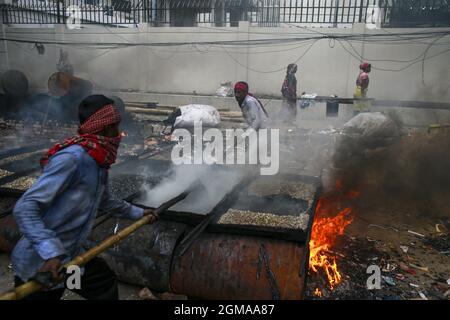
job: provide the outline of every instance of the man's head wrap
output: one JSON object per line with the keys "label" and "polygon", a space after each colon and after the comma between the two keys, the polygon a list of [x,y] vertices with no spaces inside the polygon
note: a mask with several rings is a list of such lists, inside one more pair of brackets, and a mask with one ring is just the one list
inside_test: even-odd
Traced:
{"label": "man's head wrap", "polygon": [[235,91],[237,90],[247,92],[249,91],[249,87],[247,83],[242,81],[235,83],[234,89]]}

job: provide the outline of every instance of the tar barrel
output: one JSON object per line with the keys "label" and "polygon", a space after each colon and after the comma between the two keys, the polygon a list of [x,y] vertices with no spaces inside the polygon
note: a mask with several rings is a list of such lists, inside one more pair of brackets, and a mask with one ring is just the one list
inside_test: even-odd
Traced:
{"label": "tar barrel", "polygon": [[250,236],[214,233],[203,233],[181,257],[175,254],[171,272],[171,292],[184,294],[191,298],[227,300],[231,299],[282,300],[297,300],[303,298],[305,286],[305,275],[300,275],[307,262],[306,247],[298,243],[275,239]]}
{"label": "tar barrel", "polygon": [[15,70],[8,70],[1,75],[1,85],[3,90],[6,95],[13,96],[24,96],[27,94],[29,87],[29,83],[27,78],[21,71]]}
{"label": "tar barrel", "polygon": [[[113,247],[106,251],[101,255],[116,274],[119,280],[124,282],[142,286],[146,286],[153,290],[161,292],[166,292],[170,291],[170,272],[174,248],[186,230],[186,225],[178,223],[159,221],[158,222],[144,226]],[[94,229],[87,247],[91,248],[113,234],[116,228],[120,230],[133,223],[133,221],[122,219],[110,219],[110,220]]]}
{"label": "tar barrel", "polygon": [[49,77],[48,82],[48,86],[49,92],[52,96],[57,97],[68,97],[76,99],[82,99],[92,93],[93,87],[92,83],[86,80],[72,76],[72,75],[60,72],[56,72]]}

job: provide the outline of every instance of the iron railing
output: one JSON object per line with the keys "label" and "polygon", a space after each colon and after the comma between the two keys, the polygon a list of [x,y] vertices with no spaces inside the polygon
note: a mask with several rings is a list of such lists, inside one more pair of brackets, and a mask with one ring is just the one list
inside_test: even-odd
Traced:
{"label": "iron railing", "polygon": [[313,25],[335,27],[350,25],[357,23],[372,23],[387,27],[427,27],[450,26],[450,0],[190,0],[6,0],[6,4],[1,5],[3,23],[12,24],[56,24],[79,18],[82,24],[136,25],[141,22],[151,23],[156,26],[166,25],[173,26],[237,26],[239,21],[249,21],[252,26],[273,27],[290,24],[299,25]]}

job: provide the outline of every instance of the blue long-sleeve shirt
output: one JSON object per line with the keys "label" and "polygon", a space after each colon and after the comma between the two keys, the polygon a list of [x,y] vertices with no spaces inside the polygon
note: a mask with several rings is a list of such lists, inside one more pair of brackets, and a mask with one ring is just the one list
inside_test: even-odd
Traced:
{"label": "blue long-sleeve shirt", "polygon": [[11,258],[15,275],[22,279],[22,281],[27,281],[36,274],[46,260],[56,257],[61,257],[62,263],[67,262],[83,252],[82,246],[90,234],[99,208],[109,211],[116,217],[135,219],[142,218],[144,210],[120,200],[113,199],[107,189],[107,170],[98,166],[94,159],[81,147],[77,145],[73,145],[58,152],[51,157],[42,174],[28,191],[18,201],[14,209],[14,217],[23,235],[12,252]]}

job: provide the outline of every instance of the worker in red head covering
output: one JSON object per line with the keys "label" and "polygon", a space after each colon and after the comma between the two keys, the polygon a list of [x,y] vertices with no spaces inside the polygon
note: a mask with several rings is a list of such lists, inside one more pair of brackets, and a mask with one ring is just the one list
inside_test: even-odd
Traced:
{"label": "worker in red head covering", "polygon": [[[360,72],[356,80],[356,91],[353,98],[367,98],[367,95],[369,83],[369,74],[371,70],[371,64],[367,62],[364,62],[359,65]],[[368,103],[364,101],[354,101],[354,112],[355,114],[359,113],[363,111],[367,111],[368,107]]]}
{"label": "worker in red head covering", "polygon": [[255,97],[249,93],[249,87],[247,83],[242,81],[235,83],[234,90],[235,97],[241,109],[244,118],[250,127],[256,130],[264,127],[268,117],[268,115],[263,106],[261,102]]}

